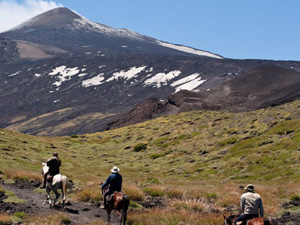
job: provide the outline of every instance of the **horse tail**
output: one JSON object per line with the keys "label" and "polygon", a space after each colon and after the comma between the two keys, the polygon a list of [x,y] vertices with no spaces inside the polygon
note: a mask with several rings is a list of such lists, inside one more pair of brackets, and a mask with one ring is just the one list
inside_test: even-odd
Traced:
{"label": "horse tail", "polygon": [[266,218],[263,219],[263,224],[266,225],[272,225],[270,219]]}
{"label": "horse tail", "polygon": [[129,206],[130,202],[130,198],[125,194],[123,194],[123,206],[121,210],[121,223],[124,225],[126,224],[127,214],[127,213]]}

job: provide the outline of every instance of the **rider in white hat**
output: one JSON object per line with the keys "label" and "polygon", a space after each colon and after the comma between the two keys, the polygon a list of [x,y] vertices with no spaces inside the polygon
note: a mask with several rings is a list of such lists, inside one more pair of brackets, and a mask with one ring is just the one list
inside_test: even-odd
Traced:
{"label": "rider in white hat", "polygon": [[115,192],[120,192],[122,189],[122,177],[119,173],[120,169],[118,167],[114,166],[111,170],[112,174],[110,175],[102,186],[102,190],[103,189],[107,187],[108,187],[108,191],[105,192],[103,196],[104,203],[104,207],[101,208],[106,208],[106,196],[110,196],[111,195]]}

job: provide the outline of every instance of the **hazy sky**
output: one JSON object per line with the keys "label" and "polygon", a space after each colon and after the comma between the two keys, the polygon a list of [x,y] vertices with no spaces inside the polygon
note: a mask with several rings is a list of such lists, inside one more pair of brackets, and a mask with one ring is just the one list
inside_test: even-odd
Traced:
{"label": "hazy sky", "polygon": [[227,58],[250,59],[300,60],[300,0],[174,0],[55,0],[51,1],[41,0],[0,0],[0,31],[10,28],[32,16],[58,6],[64,6],[77,12],[90,20],[116,28],[126,28],[154,38],[172,43],[185,45],[219,54]]}

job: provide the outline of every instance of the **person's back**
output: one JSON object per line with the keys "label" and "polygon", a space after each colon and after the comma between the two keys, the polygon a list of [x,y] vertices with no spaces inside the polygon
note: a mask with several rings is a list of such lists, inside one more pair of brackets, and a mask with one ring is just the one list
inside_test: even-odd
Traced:
{"label": "person's back", "polygon": [[110,176],[110,183],[109,188],[111,192],[115,192],[116,191],[120,192],[122,189],[122,176],[118,173],[112,173]]}
{"label": "person's back", "polygon": [[263,207],[262,200],[259,194],[255,193],[254,188],[254,186],[252,184],[248,184],[244,189],[244,190],[248,191],[242,195],[241,198],[241,205],[242,215],[241,215],[234,221],[234,225],[237,225],[237,222],[242,221],[246,221],[259,216],[263,217],[264,216],[264,212]]}
{"label": "person's back", "polygon": [[59,172],[59,169],[61,165],[61,160],[57,157],[59,156],[54,156],[50,158],[47,161],[47,165],[49,168],[49,174],[53,176],[57,174],[59,174],[60,170]]}
{"label": "person's back", "polygon": [[110,175],[102,186],[102,190],[106,190],[104,189],[109,188],[103,194],[104,205],[101,206],[101,208],[105,208],[106,206],[106,200],[107,196],[111,196],[114,192],[121,192],[122,188],[122,177],[119,173],[120,169],[117,167],[113,167],[111,170],[112,174]]}
{"label": "person's back", "polygon": [[244,209],[242,209],[244,214],[259,214],[259,210],[261,206],[261,196],[258,194],[257,193],[247,192],[248,193],[244,193],[241,197],[241,201],[243,201],[245,202],[241,205],[244,205]]}
{"label": "person's back", "polygon": [[40,187],[42,189],[46,187],[47,176],[49,175],[51,176],[50,180],[57,174],[61,173],[60,172],[61,161],[58,156],[58,153],[54,152],[52,157],[49,158],[46,163],[49,168],[48,172],[44,174],[43,173],[42,183]]}

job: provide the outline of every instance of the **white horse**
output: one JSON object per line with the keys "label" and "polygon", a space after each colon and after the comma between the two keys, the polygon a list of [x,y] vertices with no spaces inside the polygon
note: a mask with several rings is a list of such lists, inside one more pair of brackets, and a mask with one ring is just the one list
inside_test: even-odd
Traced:
{"label": "white horse", "polygon": [[[46,188],[46,198],[43,203],[43,205],[45,205],[48,199],[51,208],[52,207],[53,207],[58,199],[60,195],[57,191],[59,189],[61,189],[63,201],[63,207],[64,207],[67,190],[67,177],[63,175],[59,174],[58,174],[54,176],[52,180],[52,183],[47,181]],[[48,172],[49,170],[49,168],[46,163],[42,163],[42,173],[44,174]],[[56,196],[53,203],[52,203],[50,194],[51,190],[55,193]]]}

